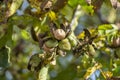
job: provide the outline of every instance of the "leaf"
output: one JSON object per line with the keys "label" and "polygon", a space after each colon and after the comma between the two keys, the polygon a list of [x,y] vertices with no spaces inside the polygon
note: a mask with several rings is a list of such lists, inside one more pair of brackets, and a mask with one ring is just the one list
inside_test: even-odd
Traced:
{"label": "leaf", "polygon": [[[37,22],[37,20],[31,16],[26,15],[18,16],[14,15],[16,16],[12,16],[11,20],[13,24],[14,23],[16,25],[21,25],[21,24],[25,26],[32,25],[30,24],[37,23],[36,20]],[[34,22],[33,23],[33,21],[34,21]]]}
{"label": "leaf", "polygon": [[76,0],[72,1],[74,0],[69,0],[68,3],[70,6],[75,7],[78,5],[79,0]]}
{"label": "leaf", "polygon": [[104,73],[104,74],[107,78],[111,78],[113,75],[113,73],[109,71],[102,72]]}
{"label": "leaf", "polygon": [[4,46],[5,46],[6,42],[12,38],[11,36],[12,36],[13,27],[12,24],[10,24],[9,22],[8,27],[6,34],[2,37],[0,39],[0,48]]}
{"label": "leaf", "polygon": [[98,30],[97,32],[96,28],[92,28],[90,29],[89,30],[89,31],[91,35],[91,37],[93,37],[97,35],[98,35]]}
{"label": "leaf", "polygon": [[60,12],[63,16],[64,15],[65,18],[69,21],[71,21],[73,15],[72,11],[73,13],[73,9],[68,5],[67,5],[62,9],[61,8]]}
{"label": "leaf", "polygon": [[109,80],[113,75],[113,73],[109,71],[103,71],[100,69],[101,72],[103,77],[107,80]]}
{"label": "leaf", "polygon": [[33,55],[32,55],[28,63],[28,64],[27,68],[32,71],[36,71],[36,72],[40,70],[43,64],[42,65],[43,61],[43,54],[35,54]]}
{"label": "leaf", "polygon": [[92,67],[88,68],[86,74],[84,76],[85,79],[88,79],[96,70],[101,68],[103,66],[101,64],[97,63]]}
{"label": "leaf", "polygon": [[8,28],[7,24],[1,24],[0,27],[0,38],[3,37],[6,32],[7,27]]}
{"label": "leaf", "polygon": [[88,48],[90,55],[95,56],[96,56],[96,52],[93,46],[92,45],[88,45]]}
{"label": "leaf", "polygon": [[12,16],[17,10],[21,5],[23,1],[24,0],[13,0],[11,5],[9,9],[9,13],[8,17]]}
{"label": "leaf", "polygon": [[94,5],[88,5],[87,1],[85,0],[77,0],[80,2],[78,2],[81,6],[83,10],[87,13],[91,15],[93,15],[94,11]]}
{"label": "leaf", "polygon": [[21,34],[24,39],[29,39],[30,37],[29,33],[25,30],[21,30]]}
{"label": "leaf", "polygon": [[50,12],[49,10],[48,15],[52,21],[55,21],[57,19],[56,16],[55,12],[51,11]]}
{"label": "leaf", "polygon": [[111,0],[104,0],[104,3],[108,6],[112,7],[112,5],[110,1]]}
{"label": "leaf", "polygon": [[6,47],[2,47],[0,50],[0,67],[7,67],[9,62],[9,56],[8,58],[9,54],[8,49]]}
{"label": "leaf", "polygon": [[116,66],[113,70],[114,75],[116,76],[120,76],[119,73],[120,75],[120,66]]}
{"label": "leaf", "polygon": [[77,37],[79,39],[84,39],[85,35],[85,32],[84,31],[80,33]]}
{"label": "leaf", "polygon": [[109,30],[113,29],[112,25],[108,24],[103,24],[105,25],[100,25],[98,28],[98,30]]}
{"label": "leaf", "polygon": [[91,15],[93,15],[94,11],[93,7],[94,9],[94,6],[90,5],[91,6],[85,5],[87,6],[83,6],[83,10]]}

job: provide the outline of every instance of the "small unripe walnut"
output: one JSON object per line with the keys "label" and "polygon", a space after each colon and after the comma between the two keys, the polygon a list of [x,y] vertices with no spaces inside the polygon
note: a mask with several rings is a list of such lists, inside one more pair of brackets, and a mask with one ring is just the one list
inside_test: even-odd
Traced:
{"label": "small unripe walnut", "polygon": [[47,47],[44,43],[43,46],[44,51],[49,52],[53,52],[54,50],[54,48],[51,48]]}
{"label": "small unripe walnut", "polygon": [[58,45],[58,41],[57,40],[53,40],[51,39],[47,41],[46,40],[45,45],[50,48],[57,47]]}
{"label": "small unripe walnut", "polygon": [[55,29],[57,30],[53,31],[54,36],[57,40],[61,40],[65,38],[66,34],[64,30],[62,29]]}
{"label": "small unripe walnut", "polygon": [[59,43],[58,47],[62,50],[67,50],[67,51],[71,50],[71,45],[68,39],[67,38],[62,40],[59,42]]}

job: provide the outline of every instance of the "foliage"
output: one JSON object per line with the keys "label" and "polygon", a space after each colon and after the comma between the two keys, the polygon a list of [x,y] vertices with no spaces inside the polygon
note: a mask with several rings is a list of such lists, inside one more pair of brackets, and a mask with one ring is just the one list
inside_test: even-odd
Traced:
{"label": "foliage", "polygon": [[120,78],[120,20],[120,2],[116,0],[27,0],[1,0],[0,3],[0,79],[3,80],[33,80],[37,79],[38,80],[82,80],[87,79],[87,80],[91,79],[92,80],[96,79],[101,80],[119,80]]}

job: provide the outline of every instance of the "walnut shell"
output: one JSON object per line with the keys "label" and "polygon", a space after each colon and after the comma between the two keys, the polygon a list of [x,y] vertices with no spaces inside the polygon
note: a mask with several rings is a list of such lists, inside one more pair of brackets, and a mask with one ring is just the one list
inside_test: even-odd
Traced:
{"label": "walnut shell", "polygon": [[54,36],[57,40],[61,40],[65,38],[66,36],[66,34],[64,30],[62,29],[55,29],[57,30],[53,31]]}

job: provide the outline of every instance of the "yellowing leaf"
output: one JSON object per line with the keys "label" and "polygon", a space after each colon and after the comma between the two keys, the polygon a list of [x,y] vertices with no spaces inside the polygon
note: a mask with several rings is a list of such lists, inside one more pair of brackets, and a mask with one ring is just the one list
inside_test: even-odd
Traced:
{"label": "yellowing leaf", "polygon": [[96,70],[101,68],[103,66],[101,64],[97,63],[92,67],[88,68],[86,74],[84,76],[85,79],[88,79]]}
{"label": "yellowing leaf", "polygon": [[[98,33],[96,29],[92,28],[87,31],[90,33],[89,35],[94,36]],[[81,32],[77,37],[79,39],[84,39],[85,36],[88,36],[88,35],[89,34],[85,35],[85,31]],[[89,37],[90,37],[91,36],[89,36]]]}
{"label": "yellowing leaf", "polygon": [[49,10],[48,15],[52,21],[56,20],[57,19],[56,16],[55,12],[51,11],[50,12]]}
{"label": "yellowing leaf", "polygon": [[92,37],[93,36],[94,36],[98,34],[98,32],[95,28],[91,28],[90,30],[89,28],[89,31]]}
{"label": "yellowing leaf", "polygon": [[113,75],[113,73],[109,71],[108,71],[104,72],[104,73],[107,78],[111,78]]}
{"label": "yellowing leaf", "polygon": [[84,31],[80,33],[77,37],[79,39],[84,39],[85,35],[85,32]]}
{"label": "yellowing leaf", "polygon": [[100,72],[101,72],[103,77],[106,79],[111,78],[113,75],[113,73],[109,71],[102,71],[100,68]]}
{"label": "yellowing leaf", "polygon": [[13,0],[11,5],[9,9],[9,13],[8,17],[12,16],[17,10],[21,5],[23,1],[24,0]]}

